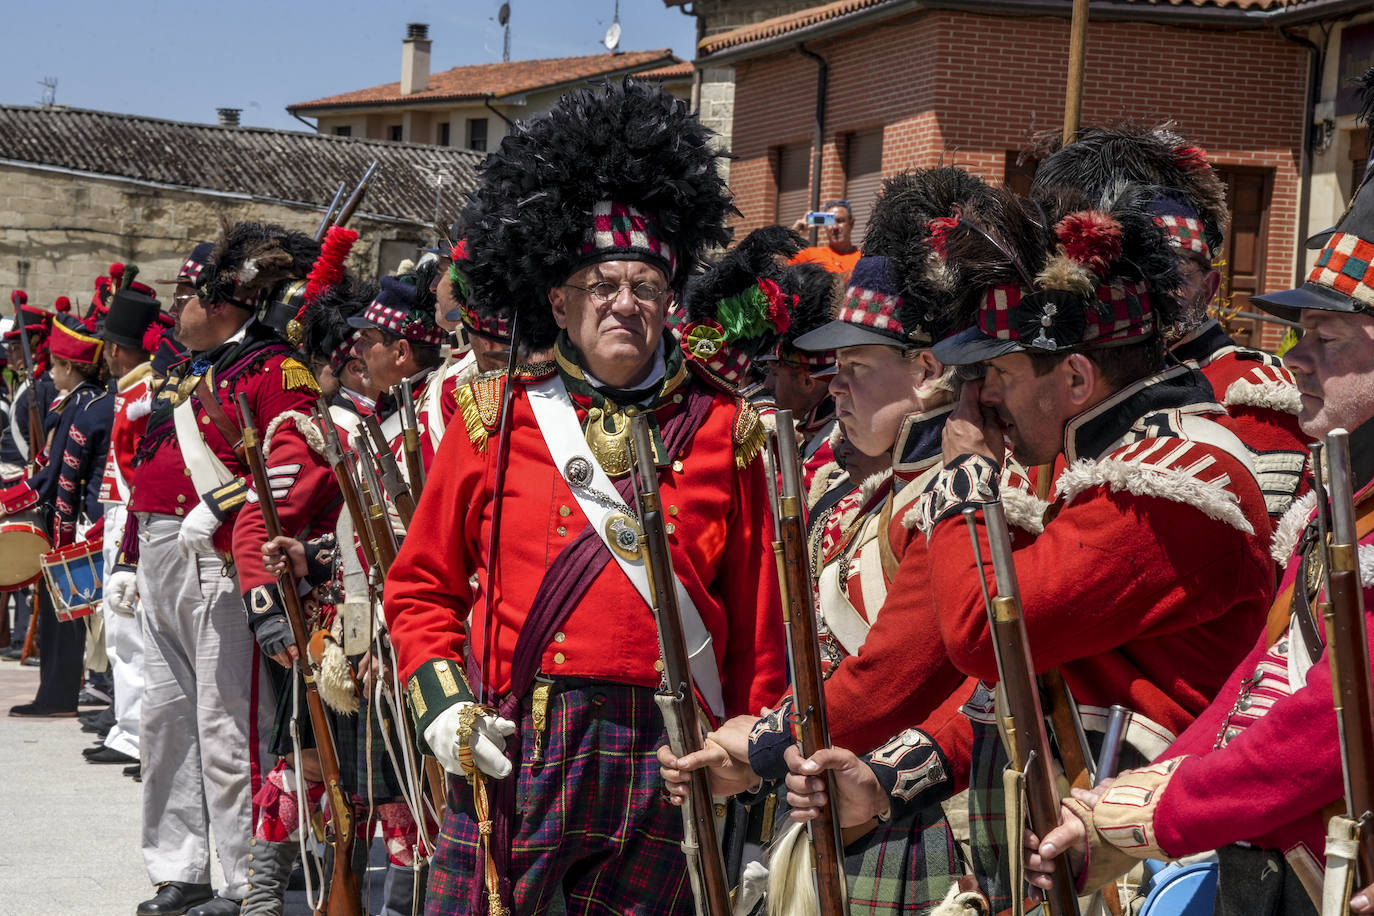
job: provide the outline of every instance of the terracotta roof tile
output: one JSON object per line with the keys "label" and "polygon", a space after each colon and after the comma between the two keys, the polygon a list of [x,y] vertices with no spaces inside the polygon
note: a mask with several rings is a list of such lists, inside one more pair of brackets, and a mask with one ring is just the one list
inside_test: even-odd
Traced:
{"label": "terracotta roof tile", "polygon": [[431,74],[427,90],[403,96],[397,82],[294,104],[286,108],[293,113],[327,109],[459,100],[498,97],[583,81],[599,76],[676,66],[682,63],[667,49],[661,49],[561,58],[555,58],[462,66]]}
{"label": "terracotta roof tile", "polygon": [[258,128],[233,128],[78,109],[0,106],[0,160],[152,183],[160,186],[225,193],[325,208],[340,181],[356,182],[374,159],[380,165],[359,212],[427,225],[433,220],[434,192],[430,182],[437,168],[446,172],[445,201],[456,202],[476,186],[475,169],[485,154],[452,148]]}
{"label": "terracotta roof tile", "polygon": [[[922,6],[914,0],[837,0],[830,3],[811,7],[703,38],[698,47],[699,58],[743,45],[775,38],[813,26],[853,16],[858,19],[878,8],[910,6],[914,11]],[[1115,0],[1114,6],[1171,6],[1270,12],[1304,6],[1313,0]],[[999,7],[1014,9],[1015,3],[999,3],[994,1],[988,4],[991,13]],[[1066,11],[1070,8],[1069,0],[1063,0]]]}
{"label": "terracotta roof tile", "polygon": [[666,66],[638,72],[634,76],[644,79],[667,81],[691,78],[695,69],[694,65],[690,60]]}

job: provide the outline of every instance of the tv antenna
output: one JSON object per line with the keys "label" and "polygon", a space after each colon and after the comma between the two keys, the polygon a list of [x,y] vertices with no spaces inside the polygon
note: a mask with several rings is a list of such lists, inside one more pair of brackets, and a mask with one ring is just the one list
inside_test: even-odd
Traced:
{"label": "tv antenna", "polygon": [[56,90],[59,80],[55,77],[47,77],[37,83],[44,88],[40,105],[46,107],[51,107],[55,105]]}
{"label": "tv antenna", "polygon": [[510,2],[503,2],[498,13],[498,22],[504,29],[503,58],[503,62],[510,62],[510,28],[509,24],[510,14]]}
{"label": "tv antenna", "polygon": [[604,36],[603,43],[608,50],[614,52],[618,46],[621,36],[621,26],[619,20],[619,0],[615,0],[615,4],[613,20]]}

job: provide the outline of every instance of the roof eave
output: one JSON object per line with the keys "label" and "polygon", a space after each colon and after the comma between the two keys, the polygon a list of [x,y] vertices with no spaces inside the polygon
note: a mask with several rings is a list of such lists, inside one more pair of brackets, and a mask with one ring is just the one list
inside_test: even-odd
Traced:
{"label": "roof eave", "polygon": [[[728,65],[746,59],[787,50],[798,44],[830,37],[851,31],[859,24],[868,25],[916,11],[946,9],[989,15],[1006,14],[1070,17],[1073,7],[1065,0],[891,0],[805,27],[731,46],[697,58],[696,65]],[[1100,0],[1091,8],[1094,21],[1135,21],[1167,24],[1256,29],[1315,20],[1347,11],[1367,8],[1368,0],[1314,0],[1303,7],[1264,11],[1225,7],[1174,6],[1168,3],[1150,6]]]}

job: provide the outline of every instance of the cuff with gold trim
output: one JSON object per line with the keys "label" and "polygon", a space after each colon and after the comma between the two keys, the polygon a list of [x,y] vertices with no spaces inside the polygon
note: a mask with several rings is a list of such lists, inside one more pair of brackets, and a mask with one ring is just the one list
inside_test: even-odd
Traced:
{"label": "cuff with gold trim", "polygon": [[247,499],[248,485],[244,479],[236,479],[202,495],[202,499],[216,517],[222,524],[228,521],[243,505]]}
{"label": "cuff with gold trim", "polygon": [[945,754],[929,735],[917,728],[908,728],[863,757],[892,801],[895,816],[898,810],[920,810],[943,801],[952,796],[953,784],[950,778],[950,768]]}
{"label": "cuff with gold trim", "polygon": [[460,702],[476,702],[475,698],[462,671],[460,661],[436,658],[423,663],[412,675],[407,683],[406,698],[415,726],[416,739],[422,751],[430,752],[423,736],[426,729],[443,711]]}
{"label": "cuff with gold trim", "polygon": [[276,582],[253,586],[244,592],[242,597],[247,613],[248,624],[254,632],[260,624],[275,616],[286,616],[286,609]]}
{"label": "cuff with gold trim", "polygon": [[755,724],[749,736],[748,753],[750,766],[755,774],[767,780],[781,780],[788,774],[788,767],[784,757],[787,748],[795,745],[796,741],[791,728],[791,719],[794,709],[794,698],[788,695],[777,708],[766,712]]}

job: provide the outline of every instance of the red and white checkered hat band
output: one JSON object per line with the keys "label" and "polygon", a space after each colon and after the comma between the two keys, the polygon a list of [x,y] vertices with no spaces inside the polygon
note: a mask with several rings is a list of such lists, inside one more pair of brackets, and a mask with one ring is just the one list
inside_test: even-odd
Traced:
{"label": "red and white checkered hat band", "polygon": [[392,308],[375,299],[363,313],[364,320],[398,337],[417,342],[441,345],[448,339],[448,332],[436,325],[426,323],[415,318],[408,312]]}
{"label": "red and white checkered hat band", "polygon": [[1329,238],[1320,253],[1315,265],[1308,278],[1308,282],[1330,288],[1368,306],[1374,306],[1374,243],[1351,233],[1336,232]]}
{"label": "red and white checkered hat band", "polygon": [[676,270],[676,259],[671,245],[661,236],[659,224],[649,216],[633,206],[609,201],[602,201],[593,206],[593,221],[585,236],[580,252],[583,257],[592,260],[615,260],[615,255],[646,256],[666,263],[669,281]]}
{"label": "red and white checkered hat band", "polygon": [[194,286],[205,266],[205,264],[189,257],[185,262],[179,272],[177,278],[178,282],[184,282]]}
{"label": "red and white checkered hat band", "polygon": [[869,288],[850,286],[836,316],[836,320],[872,329],[902,342],[909,342],[907,332],[896,313],[904,301],[900,295],[883,292]]}
{"label": "red and white checkered hat band", "polygon": [[978,315],[978,326],[983,333],[996,339],[1018,342],[1028,347],[1050,351],[1082,344],[1115,343],[1149,335],[1156,327],[1147,284],[1140,282],[1124,282],[1098,286],[1092,306],[1075,294],[1054,290],[1029,293],[1023,287],[1010,285],[994,287],[986,293]]}
{"label": "red and white checkered hat band", "polygon": [[1201,220],[1191,217],[1175,215],[1162,215],[1155,218],[1158,225],[1165,229],[1173,246],[1198,255],[1209,261],[1213,256],[1205,237],[1205,229]]}

